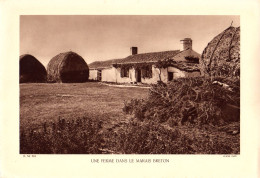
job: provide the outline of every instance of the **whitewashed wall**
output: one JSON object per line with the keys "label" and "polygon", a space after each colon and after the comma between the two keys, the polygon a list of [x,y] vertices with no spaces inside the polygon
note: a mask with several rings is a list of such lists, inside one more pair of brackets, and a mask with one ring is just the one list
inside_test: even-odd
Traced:
{"label": "whitewashed wall", "polygon": [[161,69],[161,80],[165,83],[169,82],[168,81],[168,75],[167,68],[163,69]]}
{"label": "whitewashed wall", "polygon": [[95,69],[90,69],[89,72],[89,80],[97,80],[97,70]]}
{"label": "whitewashed wall", "polygon": [[173,72],[173,77],[174,79],[178,78],[185,77],[185,72],[173,67],[168,67],[168,72]]}
{"label": "whitewashed wall", "polygon": [[[154,67],[153,65],[152,68],[152,78],[141,78],[142,83],[151,84],[153,84],[158,83],[156,82],[160,80],[159,75],[160,71],[159,69]],[[165,74],[164,70],[166,69],[161,69],[161,78],[163,82],[165,80],[165,76],[164,72]],[[166,79],[167,81],[167,78]]]}
{"label": "whitewashed wall", "polygon": [[[115,69],[116,73],[116,82],[119,83],[127,83],[136,82],[136,78],[135,69],[131,68],[129,71],[129,77],[121,77],[120,72],[120,70],[122,69],[119,68]],[[141,78],[141,82],[144,83],[150,84],[157,83],[157,82],[159,79],[159,69],[153,66],[152,69],[152,78]],[[162,81],[167,82],[168,78],[168,76],[167,69],[161,69],[161,77]]]}
{"label": "whitewashed wall", "polygon": [[135,76],[135,71],[134,69],[130,69],[129,72],[129,77],[121,77],[121,69],[119,68],[117,68],[115,69],[116,73],[116,82],[119,83],[130,83],[136,81]]}
{"label": "whitewashed wall", "polygon": [[[107,82],[123,83],[127,83],[136,82],[135,71],[135,69],[131,68],[129,71],[129,77],[121,77],[120,72],[121,69],[112,67],[113,68],[102,69],[102,81]],[[168,70],[166,67],[165,69],[161,69],[161,80],[166,83],[168,82],[168,72],[172,72],[174,73],[173,76],[174,79],[184,77],[195,77],[200,76],[200,72],[186,72],[178,69],[174,67],[168,67]],[[152,78],[141,78],[141,82],[143,83],[150,84],[154,84],[158,81],[160,80],[159,75],[160,71],[159,69],[152,66]],[[96,80],[97,80],[97,70],[90,70],[90,74],[89,79]]]}
{"label": "whitewashed wall", "polygon": [[[161,80],[166,83],[168,82],[168,71],[170,72],[174,72],[174,78],[186,77],[185,76],[185,72],[173,67],[169,67],[167,72],[167,68],[163,69],[161,69]],[[116,71],[116,82],[119,83],[127,83],[136,82],[135,71],[135,69],[131,68],[129,71],[129,77],[125,77],[121,78],[120,72],[120,68],[117,68]],[[143,83],[149,84],[153,84],[157,83],[160,79],[159,75],[160,71],[159,69],[152,66],[152,78],[143,78],[142,76],[141,81]]]}
{"label": "whitewashed wall", "polygon": [[116,79],[116,70],[113,66],[112,68],[107,68],[102,70],[102,78],[101,80],[105,82],[117,82]]}
{"label": "whitewashed wall", "polygon": [[[178,69],[174,67],[168,67],[168,71],[167,68],[163,69],[161,69],[161,80],[165,83],[169,82],[168,81],[168,72],[173,72],[173,77],[174,79],[178,78],[187,77],[196,77],[200,76],[200,72],[186,72]],[[160,71],[157,67],[156,69],[153,65],[152,70],[152,78],[142,78],[142,83],[152,84],[155,83],[160,80],[159,75]]]}

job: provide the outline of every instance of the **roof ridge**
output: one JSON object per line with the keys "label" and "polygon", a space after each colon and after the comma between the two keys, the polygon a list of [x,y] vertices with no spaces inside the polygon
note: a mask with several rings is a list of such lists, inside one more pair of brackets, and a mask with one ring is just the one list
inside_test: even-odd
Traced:
{"label": "roof ridge", "polygon": [[[152,52],[140,53],[132,55],[128,55],[131,56],[133,56],[143,54],[148,54],[157,53],[170,52],[181,51],[179,50],[168,50],[166,51]],[[128,57],[128,56],[127,55],[127,57]],[[125,58],[126,58],[126,57],[125,56]]]}
{"label": "roof ridge", "polygon": [[181,52],[181,50],[170,50],[166,51],[161,51],[153,52],[141,53],[133,55],[130,55],[123,58],[114,59],[102,61],[95,61],[89,64],[90,68],[98,68],[112,66],[112,64],[119,63],[136,63],[149,62],[153,62],[175,56]]}
{"label": "roof ridge", "polygon": [[[124,59],[122,58],[114,58],[116,59],[111,59],[105,60],[101,61],[103,60],[97,60],[92,62],[92,63],[97,62],[105,62],[119,59]],[[91,64],[91,63],[90,62],[90,64]]]}

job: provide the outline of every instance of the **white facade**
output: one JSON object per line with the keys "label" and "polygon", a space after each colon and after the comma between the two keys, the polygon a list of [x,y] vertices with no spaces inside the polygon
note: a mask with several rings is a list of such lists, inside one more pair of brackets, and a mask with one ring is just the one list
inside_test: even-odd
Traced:
{"label": "white facade", "polygon": [[[193,72],[186,72],[178,69],[174,67],[162,68],[161,71],[161,75],[159,69],[154,67],[154,64],[152,67],[152,78],[145,78],[141,77],[141,83],[152,84],[154,84],[161,79],[161,81],[167,83],[169,80],[169,73],[172,73],[173,79],[185,77],[193,77],[200,76],[200,72],[197,71]],[[111,68],[100,69],[101,73],[101,81],[106,82],[125,83],[136,83],[137,81],[136,75],[137,77],[136,70],[133,68],[129,69],[129,76],[127,77],[121,77],[121,70],[120,68],[110,67]],[[98,70],[96,69],[90,69],[90,75],[89,79],[92,80],[97,80],[98,78]]]}
{"label": "white facade", "polygon": [[116,70],[113,66],[112,68],[108,68],[101,70],[101,77],[102,75],[101,80],[101,81],[108,82],[117,82],[116,75]]}
{"label": "white facade", "polygon": [[[133,69],[135,68],[130,68],[129,71],[129,75],[126,77],[121,77],[121,68],[119,67],[117,68],[113,67],[110,63],[110,66],[106,68],[92,69],[90,69],[90,74],[89,79],[96,80],[104,81],[105,82],[126,83],[134,83],[138,82],[150,84],[156,83],[161,79],[162,82],[166,83],[171,80],[178,78],[187,77],[195,77],[200,76],[200,72],[199,71],[189,72],[184,71],[174,67],[162,68],[161,69],[155,68],[155,65],[152,65],[152,77],[150,78],[143,78],[143,76],[140,71]],[[171,56],[171,60],[179,62],[183,61],[184,63],[187,62],[186,57],[187,56],[195,57],[199,59],[201,55],[191,49],[187,49],[178,53],[172,57]],[[138,58],[139,53],[131,56],[130,57],[134,58],[129,61],[127,61],[129,64],[133,62],[133,63],[137,63],[139,62],[134,62],[136,59],[134,59],[135,57],[139,60],[143,62],[145,63],[149,62],[147,61],[140,60],[142,58]],[[145,54],[140,54],[140,55],[144,55]],[[168,53],[167,51],[164,53]],[[155,56],[158,54],[154,54]]]}
{"label": "white facade", "polygon": [[[109,67],[111,68],[95,69],[90,69],[89,72],[89,80],[98,80],[106,82],[117,82],[116,75],[117,73],[115,68],[113,67]],[[100,76],[101,78],[98,77],[99,73],[100,71]]]}
{"label": "white facade", "polygon": [[135,70],[131,68],[130,70],[129,68],[129,77],[121,77],[121,69],[119,68],[114,69],[116,70],[116,82],[119,83],[130,83],[136,81],[135,76]]}
{"label": "white facade", "polygon": [[97,80],[97,74],[98,70],[96,69],[90,69],[89,72],[89,80]]}

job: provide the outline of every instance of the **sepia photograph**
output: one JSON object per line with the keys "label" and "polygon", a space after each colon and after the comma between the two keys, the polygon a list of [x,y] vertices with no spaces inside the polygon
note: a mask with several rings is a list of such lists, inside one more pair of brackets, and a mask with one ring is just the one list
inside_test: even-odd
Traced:
{"label": "sepia photograph", "polygon": [[240,15],[235,15],[20,15],[19,30],[19,74],[19,154],[167,154],[240,155]]}

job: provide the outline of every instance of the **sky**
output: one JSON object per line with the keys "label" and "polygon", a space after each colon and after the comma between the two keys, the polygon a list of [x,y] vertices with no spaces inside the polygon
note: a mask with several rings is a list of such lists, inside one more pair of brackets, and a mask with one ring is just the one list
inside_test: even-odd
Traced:
{"label": "sky", "polygon": [[25,54],[30,54],[34,56],[46,67],[51,58],[60,53],[70,51],[78,53],[88,64],[92,62],[127,57],[130,53],[130,47],[134,46],[138,47],[138,53],[155,52],[173,50],[182,50],[182,45],[180,41],[185,38],[191,38],[193,42],[192,49],[201,54],[209,42],[217,35],[230,26],[233,20],[232,26],[236,27],[240,26],[240,16],[194,16],[154,15],[142,15],[138,16],[130,15],[60,15],[22,15],[20,18],[20,55]]}

